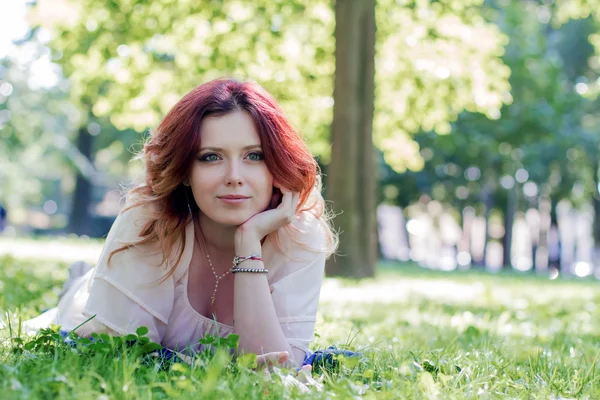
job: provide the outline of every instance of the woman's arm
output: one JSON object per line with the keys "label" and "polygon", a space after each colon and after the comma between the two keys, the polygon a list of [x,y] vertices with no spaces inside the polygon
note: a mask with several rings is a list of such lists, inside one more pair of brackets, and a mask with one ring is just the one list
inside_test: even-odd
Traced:
{"label": "woman's arm", "polygon": [[[234,284],[234,330],[240,337],[239,351],[260,354],[275,352],[288,352],[292,364],[297,367],[302,363],[304,354],[300,349],[292,349],[283,333],[276,314],[272,299],[266,274],[260,273],[236,273]],[[239,229],[235,241],[236,255],[245,256],[261,252],[260,238],[243,229]],[[266,268],[261,260],[246,260],[243,264],[243,268]]]}

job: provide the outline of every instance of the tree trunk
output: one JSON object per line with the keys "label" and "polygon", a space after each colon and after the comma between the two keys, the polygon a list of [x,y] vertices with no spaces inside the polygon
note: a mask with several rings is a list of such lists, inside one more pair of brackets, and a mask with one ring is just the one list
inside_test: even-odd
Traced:
{"label": "tree trunk", "polygon": [[[91,228],[89,210],[91,199],[92,186],[89,180],[78,169],[77,174],[75,187],[72,199],[72,207],[67,232],[79,235],[89,234]],[[78,131],[77,146],[80,153],[89,159],[91,158],[93,143],[93,136],[89,134],[86,127],[80,127]]]}
{"label": "tree trunk", "polygon": [[592,268],[596,277],[599,277],[600,271],[599,265],[600,263],[600,194],[598,190],[600,182],[598,175],[600,170],[599,159],[595,159],[594,162],[594,193],[592,197],[592,203],[594,212],[593,223],[593,234],[594,246],[593,263]]}
{"label": "tree trunk", "polygon": [[538,258],[538,246],[537,242],[533,244],[532,245],[532,265],[531,272],[536,273],[537,273],[537,269],[538,261],[537,256]]}
{"label": "tree trunk", "polygon": [[489,221],[492,210],[494,206],[494,194],[492,186],[493,185],[487,184],[486,185],[483,190],[482,199],[484,203],[485,213],[485,233],[484,231],[485,238],[484,243],[483,254],[482,259],[473,265],[486,269],[487,257],[488,245],[490,237],[489,232]]}
{"label": "tree trunk", "polygon": [[473,207],[463,206],[457,209],[461,210],[460,211],[461,227],[462,232],[461,237],[457,246],[457,255],[463,252],[469,253],[470,258],[470,262],[466,265],[460,265],[461,268],[473,267],[474,261],[472,258],[471,244],[472,232],[473,223],[475,218],[475,211]]}
{"label": "tree trunk", "polygon": [[531,273],[538,273],[538,266],[539,262],[538,259],[539,247],[541,240],[542,226],[541,228],[542,221],[542,217],[540,213],[540,202],[543,200],[537,196],[532,197],[534,198],[530,198],[527,212],[526,213],[526,219],[529,229],[531,244],[531,254],[532,264]]}
{"label": "tree trunk", "polygon": [[561,263],[562,255],[562,243],[561,243],[558,225],[557,209],[558,201],[555,197],[551,197],[550,220],[550,232],[554,232],[552,240],[548,243],[549,252],[548,263],[549,268],[554,268],[560,273],[562,269]]}
{"label": "tree trunk", "polygon": [[600,245],[600,196],[596,192],[592,198],[592,202],[594,211],[593,230],[593,237],[595,245],[598,246]]}
{"label": "tree trunk", "polygon": [[340,246],[337,254],[328,261],[326,271],[328,276],[346,276],[360,278],[374,276],[377,253],[376,210],[376,188],[377,180],[375,152],[372,140],[372,126],[374,102],[375,11],[375,0],[337,0],[335,4],[336,22],[335,34],[336,42],[336,64],[334,98],[334,114],[332,128],[332,155],[329,167],[327,193],[334,206],[335,212],[339,213],[334,222],[340,233]]}
{"label": "tree trunk", "polygon": [[510,189],[509,188],[507,196],[508,197],[507,204],[504,216],[504,224],[505,230],[503,240],[503,269],[511,269],[512,267],[511,253],[512,247],[512,234],[514,219],[516,208],[516,188],[514,187]]}
{"label": "tree trunk", "polygon": [[537,273],[548,273],[548,268],[549,260],[548,256],[549,252],[549,237],[548,239],[550,228],[550,210],[551,204],[550,199],[545,196],[540,197],[538,206],[540,219],[539,218],[540,223],[538,253],[539,253],[536,257],[534,267],[535,265]]}

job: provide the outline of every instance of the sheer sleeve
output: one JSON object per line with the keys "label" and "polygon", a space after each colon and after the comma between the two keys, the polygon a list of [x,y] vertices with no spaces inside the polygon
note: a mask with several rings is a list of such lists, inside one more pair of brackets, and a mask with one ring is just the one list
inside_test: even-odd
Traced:
{"label": "sheer sleeve", "polygon": [[[193,248],[193,224],[188,222],[185,229],[185,234],[176,244],[165,266],[161,251],[157,251],[157,246],[139,244],[114,254],[109,264],[108,259],[113,252],[125,245],[138,242],[141,229],[149,220],[151,212],[146,206],[132,207],[119,215],[111,228],[96,266],[72,285],[62,297],[57,306],[38,317],[27,322],[28,329],[33,330],[53,324],[60,325],[65,332],[77,328],[76,333],[86,337],[94,333],[105,333],[123,335],[134,334],[139,326],[144,326],[149,329],[148,338],[157,343],[161,343],[165,335],[174,304],[175,294],[175,282],[179,281],[187,269],[191,260]],[[168,268],[174,268],[173,272],[167,276]]]}
{"label": "sheer sleeve", "polygon": [[[26,328],[33,333],[42,328],[55,324],[60,326],[62,331],[69,332],[74,330],[81,336],[88,337],[95,333],[107,333],[111,335],[121,335],[134,334],[139,326],[146,326],[149,330],[148,337],[159,344],[166,330],[166,325],[118,289],[102,279],[97,279],[94,283],[92,291],[89,283],[93,272],[92,270],[75,281],[62,297],[57,306],[36,318],[32,320],[26,321]],[[85,310],[88,303],[92,306]]]}
{"label": "sheer sleeve", "polygon": [[161,343],[163,337],[166,330],[166,323],[155,317],[137,302],[133,300],[123,292],[105,280],[100,278],[95,280],[92,291],[90,293],[86,308],[83,313],[84,317],[94,317],[87,323],[76,331],[81,335],[88,336],[94,332],[106,331],[106,332],[120,335],[135,334],[137,328],[141,326],[146,326],[149,330],[147,335],[152,342]]}
{"label": "sheer sleeve", "polygon": [[175,280],[179,278],[186,269],[191,258],[193,235],[193,225],[189,223],[186,229],[186,237],[178,243],[173,253],[177,255],[177,246],[184,246],[183,253],[176,268],[172,274],[167,276],[168,269],[175,261],[165,266],[162,262],[162,253],[154,246],[146,245],[136,245],[120,252],[114,253],[109,264],[108,259],[111,253],[125,244],[139,241],[139,232],[148,220],[150,211],[140,206],[129,209],[118,216],[109,233],[102,253],[86,287],[81,289],[87,297],[81,314],[86,318],[93,317],[88,326],[80,328],[82,333],[90,334],[107,328],[122,335],[136,332],[137,327],[146,326],[149,330],[149,339],[161,344],[173,308],[175,292]]}
{"label": "sheer sleeve", "polygon": [[273,303],[282,329],[290,345],[307,353],[309,344],[314,338],[314,329],[319,300],[321,285],[323,280],[326,255],[324,250],[325,244],[325,235],[320,221],[309,213],[305,212],[292,223],[293,229],[289,230],[280,230],[279,239],[279,247],[281,251],[273,259],[274,275],[271,282]]}

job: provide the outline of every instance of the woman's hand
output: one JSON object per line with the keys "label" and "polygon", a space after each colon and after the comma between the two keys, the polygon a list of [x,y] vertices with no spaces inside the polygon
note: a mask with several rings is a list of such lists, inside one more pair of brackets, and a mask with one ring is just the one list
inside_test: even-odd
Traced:
{"label": "woman's hand", "polygon": [[[272,352],[257,356],[257,364],[259,369],[262,368],[265,375],[270,379],[270,373],[273,367],[282,367],[288,366],[289,356],[288,352]],[[297,371],[296,378],[300,383],[310,385],[319,385],[312,377],[312,365],[304,365]]]}
{"label": "woman's hand", "polygon": [[236,242],[240,243],[242,239],[261,240],[270,233],[292,222],[296,212],[300,197],[300,193],[287,190],[282,188],[281,191],[283,196],[281,202],[277,208],[264,211],[255,215],[239,226],[236,232]]}
{"label": "woman's hand", "polygon": [[289,355],[287,351],[283,352],[274,352],[266,353],[261,355],[257,355],[256,360],[258,368],[265,368],[270,369],[274,366],[279,367],[288,362],[289,358]]}

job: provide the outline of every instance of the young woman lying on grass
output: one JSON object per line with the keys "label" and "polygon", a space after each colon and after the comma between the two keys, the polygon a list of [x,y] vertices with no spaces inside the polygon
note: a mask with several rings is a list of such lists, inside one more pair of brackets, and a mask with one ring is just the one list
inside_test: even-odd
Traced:
{"label": "young woman lying on grass", "polygon": [[208,334],[223,337],[235,332],[240,338],[238,352],[257,354],[259,366],[274,362],[300,367],[310,354],[308,345],[312,341],[325,260],[336,248],[337,238],[329,226],[320,189],[318,166],[300,137],[294,130],[271,95],[257,84],[232,80],[215,80],[197,87],[180,100],[169,112],[145,145],[141,157],[145,164],[145,182],[129,190],[125,207],[111,228],[97,266],[68,284],[57,306],[25,325],[32,329],[58,324],[67,332],[93,317],[75,331],[82,336],[105,332],[114,335],[135,334],[137,327],[144,326],[149,329],[148,338],[169,349],[190,355],[202,349],[198,340]]}

